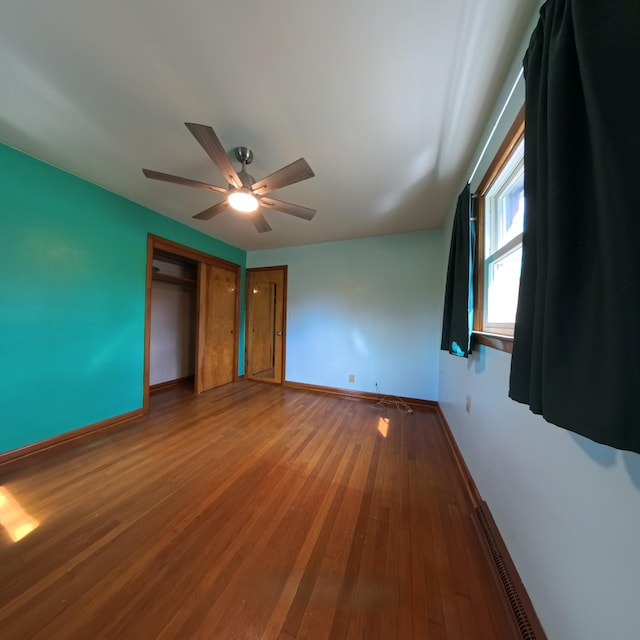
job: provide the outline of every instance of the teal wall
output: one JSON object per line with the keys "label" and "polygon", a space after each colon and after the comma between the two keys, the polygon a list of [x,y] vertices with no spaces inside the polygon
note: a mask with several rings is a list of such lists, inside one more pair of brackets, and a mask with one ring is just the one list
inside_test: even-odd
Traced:
{"label": "teal wall", "polygon": [[[6,146],[0,144],[0,253],[3,265],[0,274],[0,453],[141,408],[143,397],[145,293],[147,234],[152,233],[241,265],[244,283],[245,252],[215,239]],[[242,318],[239,373],[243,373],[244,323]]]}

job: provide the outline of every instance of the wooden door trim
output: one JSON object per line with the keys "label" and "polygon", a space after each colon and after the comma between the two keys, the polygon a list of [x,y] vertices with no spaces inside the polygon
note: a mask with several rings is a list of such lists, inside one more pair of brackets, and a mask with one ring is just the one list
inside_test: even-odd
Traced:
{"label": "wooden door trim", "polygon": [[153,241],[153,248],[183,257],[198,262],[202,262],[231,270],[240,270],[240,265],[212,255],[152,234],[149,234],[149,239]]}
{"label": "wooden door trim", "polygon": [[[288,265],[275,265],[275,266],[251,268],[246,268],[245,307],[245,354],[244,363],[245,378],[251,378],[248,374],[248,346],[249,316],[248,312],[249,296],[249,273],[281,270],[283,275],[283,313],[282,324],[283,340],[281,340],[282,364],[282,369],[281,382],[276,384],[284,385],[286,378],[286,349],[287,327],[287,302],[288,280]],[[271,382],[266,380],[264,382]]]}
{"label": "wooden door trim", "polygon": [[282,360],[281,383],[282,385],[286,379],[286,353],[287,331],[287,301],[288,279],[288,265],[283,265],[280,267],[283,271],[283,314],[282,325],[283,337],[281,349],[282,349]]}
{"label": "wooden door trim", "polygon": [[153,266],[154,236],[148,233],[147,244],[146,279],[145,294],[145,317],[144,340],[144,362],[143,385],[143,412],[146,414],[149,408],[150,386],[150,336],[151,314],[151,296],[153,280]]}
{"label": "wooden door trim", "polygon": [[198,394],[202,392],[202,381],[201,376],[197,373],[201,358],[201,351],[203,343],[202,335],[204,330],[200,321],[202,313],[202,304],[201,299],[203,262],[197,262],[196,281],[196,308],[195,312],[196,316],[195,339],[194,379],[194,393]]}
{"label": "wooden door trim", "polygon": [[[147,414],[149,407],[150,387],[149,383],[150,375],[150,335],[151,313],[151,295],[153,279],[153,255],[155,250],[167,252],[194,261],[199,264],[204,263],[233,271],[235,275],[235,287],[236,293],[234,327],[234,380],[238,380],[240,316],[240,301],[241,269],[240,265],[153,234],[149,233],[147,240],[146,290],[145,309],[144,362],[143,385],[143,412]],[[196,337],[198,334],[198,327],[196,327]],[[196,346],[196,351],[200,347]]]}

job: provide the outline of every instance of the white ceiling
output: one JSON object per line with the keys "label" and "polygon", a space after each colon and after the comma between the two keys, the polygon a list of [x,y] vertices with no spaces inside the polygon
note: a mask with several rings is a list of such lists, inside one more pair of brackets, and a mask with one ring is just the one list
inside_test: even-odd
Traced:
{"label": "white ceiling", "polygon": [[[537,0],[347,0],[3,0],[0,21],[0,140],[143,205],[243,249],[252,250],[440,227],[454,199],[518,42]],[[317,177],[280,190],[273,196],[319,210],[311,223],[269,209],[265,214],[274,231],[259,235],[249,220],[228,211],[207,222],[190,217],[221,199],[213,193],[145,179],[142,167],[226,186],[222,177],[183,124],[188,121],[212,126],[228,151],[245,144],[256,156],[248,171],[258,179],[304,155]]]}

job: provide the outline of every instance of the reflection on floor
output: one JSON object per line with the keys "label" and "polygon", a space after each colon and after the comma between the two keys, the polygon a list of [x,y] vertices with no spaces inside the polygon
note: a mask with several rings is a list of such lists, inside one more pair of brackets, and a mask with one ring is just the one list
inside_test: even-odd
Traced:
{"label": "reflection on floor", "polygon": [[76,640],[113,637],[122,640],[263,638],[267,640],[301,638],[391,640],[450,638],[506,639],[512,637],[499,596],[469,516],[470,505],[457,468],[434,412],[417,407],[413,414],[390,407],[245,380],[198,395],[175,386],[153,396],[150,415],[133,426],[100,435],[12,472],[4,484],[40,525],[16,543],[0,534],[0,626],[2,638],[38,638]]}

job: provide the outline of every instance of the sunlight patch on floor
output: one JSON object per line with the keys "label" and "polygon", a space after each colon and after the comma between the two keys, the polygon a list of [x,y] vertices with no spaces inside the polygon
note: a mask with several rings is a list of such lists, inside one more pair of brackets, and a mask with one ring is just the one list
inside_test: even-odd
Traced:
{"label": "sunlight patch on floor", "polygon": [[22,507],[17,500],[6,487],[0,485],[0,523],[5,529],[14,543],[18,542],[35,530],[39,526],[39,522],[29,515]]}
{"label": "sunlight patch on floor", "polygon": [[377,429],[380,434],[385,438],[387,437],[390,424],[390,420],[391,419],[387,418],[379,417]]}

